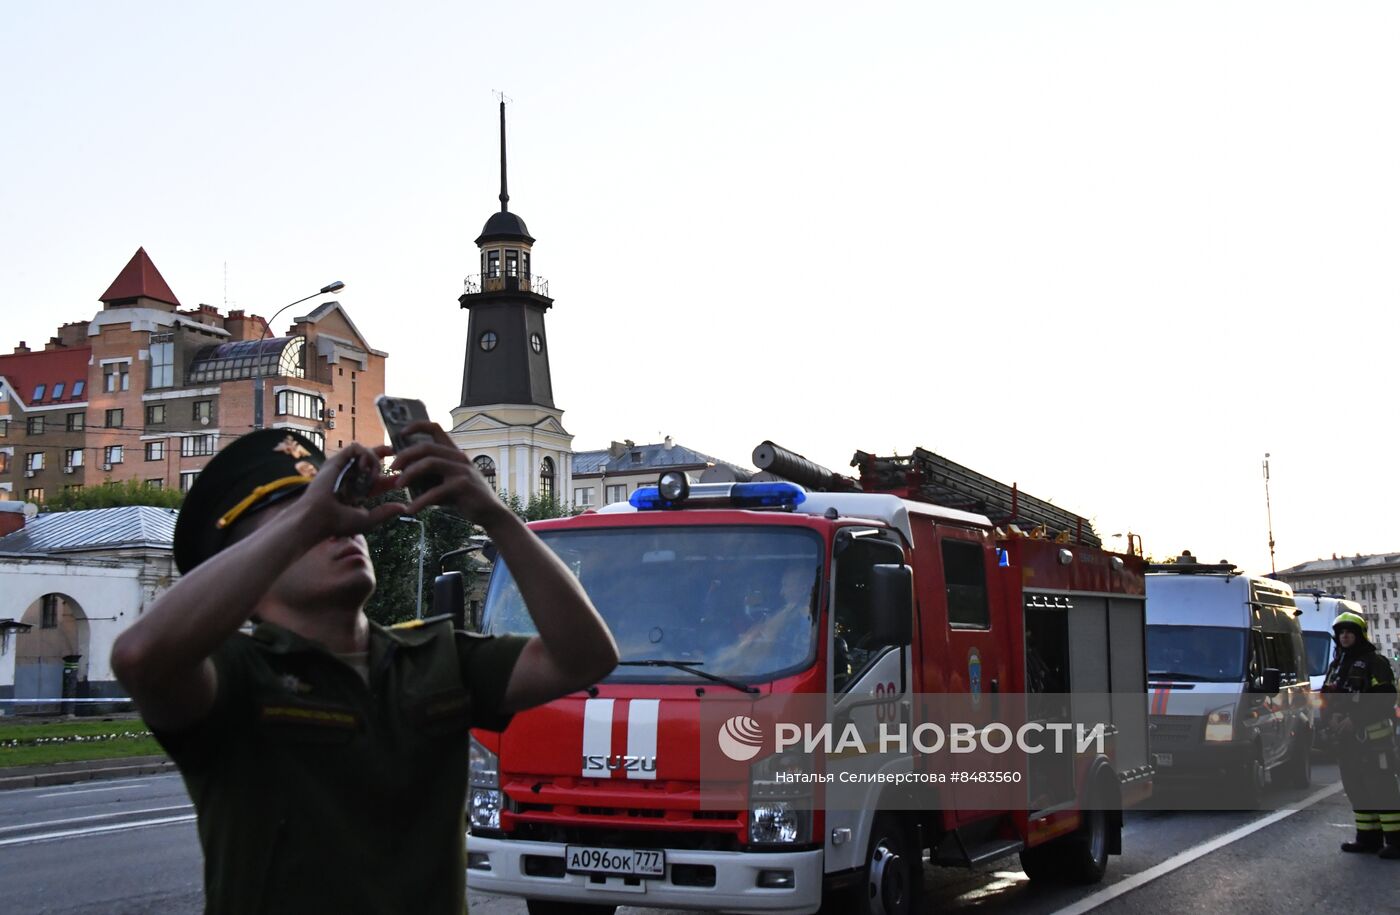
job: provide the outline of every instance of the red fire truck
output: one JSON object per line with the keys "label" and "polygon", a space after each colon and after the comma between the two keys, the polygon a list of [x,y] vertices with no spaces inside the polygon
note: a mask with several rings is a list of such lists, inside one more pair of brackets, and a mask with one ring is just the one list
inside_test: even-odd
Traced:
{"label": "red fire truck", "polygon": [[[526,898],[530,913],[611,913],[618,904],[754,912],[808,913],[829,900],[843,912],[917,912],[925,853],[935,865],[972,866],[1018,852],[1031,879],[1097,881],[1119,846],[1123,809],[1150,795],[1144,645],[1144,565],[1139,555],[1106,552],[1086,520],[923,450],[888,459],[856,452],[859,479],[845,478],[766,441],[754,453],[762,473],[753,481],[691,484],[679,473],[600,511],[531,525],[579,578],[617,637],[623,663],[592,689],[517,715],[504,733],[473,734],[469,796],[467,878],[470,889]],[[1020,808],[987,809],[956,784],[932,791],[916,810],[876,782],[856,805],[802,807],[773,780],[774,755],[753,758],[753,780],[706,797],[702,759],[717,739],[702,727],[704,702],[724,701],[739,729],[719,740],[745,741],[746,707],[784,695],[823,697],[834,714],[923,695],[982,698],[1038,693],[1093,699],[1111,723],[1104,746],[1075,754],[1062,771],[1043,777]],[[508,567],[496,563],[480,624],[486,632],[529,632],[530,622]]]}

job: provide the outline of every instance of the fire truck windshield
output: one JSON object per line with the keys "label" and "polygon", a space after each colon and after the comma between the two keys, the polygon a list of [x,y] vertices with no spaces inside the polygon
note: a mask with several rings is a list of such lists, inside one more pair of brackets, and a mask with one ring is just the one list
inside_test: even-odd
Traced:
{"label": "fire truck windshield", "polygon": [[[781,527],[662,526],[541,532],[541,538],[577,576],[615,636],[623,663],[609,679],[616,682],[665,682],[704,683],[692,673],[673,666],[625,665],[629,661],[672,659],[711,675],[748,682],[773,678],[805,669],[815,657],[817,604],[823,566],[822,541],[814,531]],[[509,569],[498,559],[485,602],[482,629],[490,634],[535,632]]]}

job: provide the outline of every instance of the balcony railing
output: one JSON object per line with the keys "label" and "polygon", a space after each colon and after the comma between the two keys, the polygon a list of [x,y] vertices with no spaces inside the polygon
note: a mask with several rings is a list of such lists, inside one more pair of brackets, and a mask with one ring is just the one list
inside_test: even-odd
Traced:
{"label": "balcony railing", "polygon": [[520,273],[516,274],[479,274],[467,276],[464,281],[464,294],[473,295],[492,292],[511,291],[520,291],[533,293],[545,297],[549,297],[549,285],[548,280],[537,274]]}

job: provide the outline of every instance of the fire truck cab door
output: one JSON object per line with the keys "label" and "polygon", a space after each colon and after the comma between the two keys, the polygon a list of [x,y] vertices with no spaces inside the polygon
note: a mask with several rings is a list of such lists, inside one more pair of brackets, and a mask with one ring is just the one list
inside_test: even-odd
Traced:
{"label": "fire truck cab door", "polygon": [[[828,773],[910,771],[910,758],[877,753],[881,724],[896,728],[898,721],[908,722],[913,646],[918,641],[917,614],[911,611],[910,625],[914,627],[912,643],[896,644],[880,638],[872,599],[877,589],[872,587],[877,566],[905,566],[905,552],[898,534],[879,528],[848,528],[838,535],[834,550],[828,651],[831,673],[829,688],[829,720],[838,738],[852,725],[869,753],[826,758]],[[870,822],[868,811],[877,809],[882,784],[874,781],[840,791],[841,801],[827,809],[825,870],[835,872],[859,866],[864,860]]]}
{"label": "fire truck cab door", "polygon": [[[945,661],[942,687],[949,699],[944,713],[954,721],[965,719],[979,730],[1002,715],[1002,694],[1011,687],[1010,658],[1019,656],[1010,641],[1019,637],[1019,627],[1012,627],[1010,616],[999,603],[997,573],[996,552],[987,531],[934,523],[934,550],[946,616],[941,625],[945,646],[941,653]],[[998,758],[978,752],[962,756],[943,754],[937,763],[950,774],[981,771],[998,765]],[[964,808],[958,799],[976,798],[978,793],[949,789],[941,794],[953,811],[956,824],[983,819],[986,809]],[[928,619],[926,640],[939,639]]]}

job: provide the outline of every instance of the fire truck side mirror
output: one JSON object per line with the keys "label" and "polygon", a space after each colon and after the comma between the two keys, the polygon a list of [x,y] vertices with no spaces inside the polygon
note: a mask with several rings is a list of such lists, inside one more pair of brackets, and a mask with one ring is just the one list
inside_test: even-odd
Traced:
{"label": "fire truck side mirror", "polygon": [[900,564],[876,564],[871,567],[872,634],[876,644],[902,647],[911,644],[913,604],[912,591],[912,571],[908,566]]}
{"label": "fire truck side mirror", "polygon": [[454,629],[466,629],[465,610],[465,583],[463,574],[455,570],[438,575],[433,582],[433,606],[435,614],[445,612],[452,615]]}

